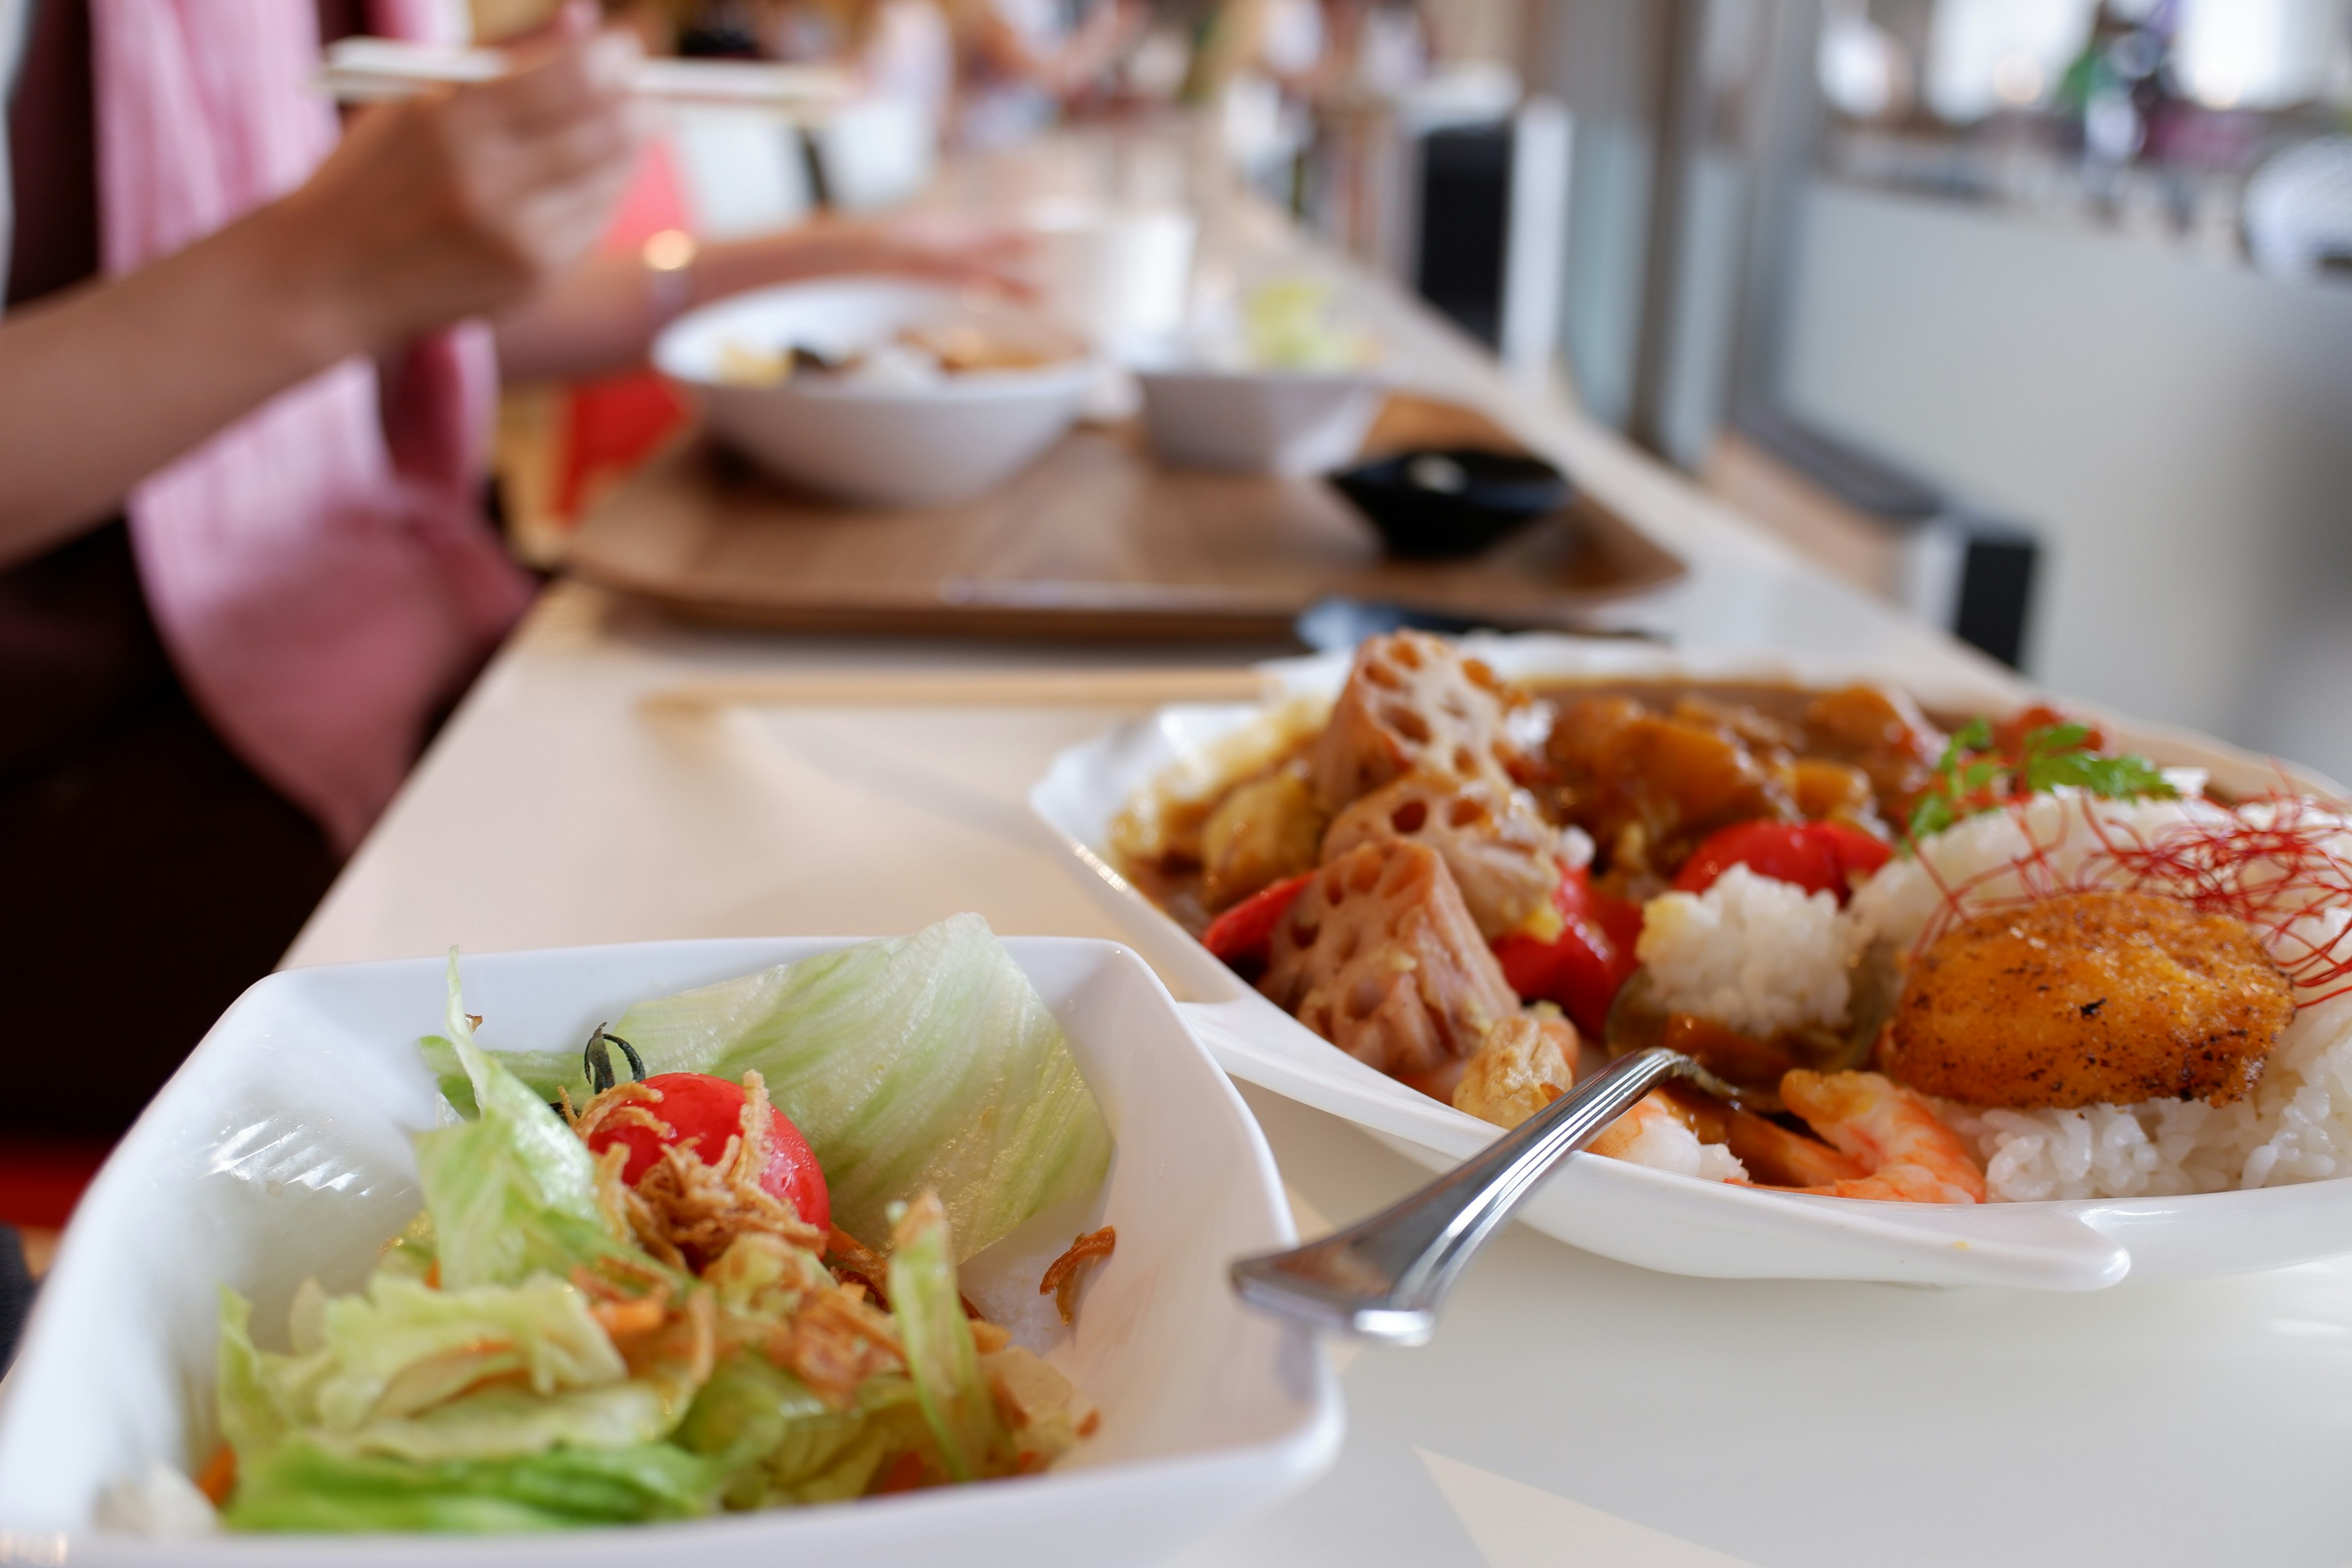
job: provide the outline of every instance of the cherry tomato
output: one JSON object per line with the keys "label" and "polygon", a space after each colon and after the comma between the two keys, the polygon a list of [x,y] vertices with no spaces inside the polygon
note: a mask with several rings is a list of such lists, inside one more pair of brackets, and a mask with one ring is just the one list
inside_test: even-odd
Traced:
{"label": "cherry tomato", "polygon": [[[684,1145],[708,1163],[716,1161],[740,1129],[745,1091],[741,1084],[711,1075],[681,1072],[654,1075],[644,1083],[661,1096],[646,1108],[674,1130],[667,1139],[652,1128],[632,1121],[605,1124],[587,1141],[592,1152],[599,1154],[617,1142],[629,1149],[623,1179],[635,1185],[667,1144]],[[758,1179],[761,1189],[791,1205],[802,1221],[824,1230],[830,1227],[830,1196],[820,1164],[803,1134],[787,1118],[772,1108],[769,1132],[772,1152]]]}
{"label": "cherry tomato", "polygon": [[1861,827],[1843,821],[1790,822],[1755,820],[1723,828],[1702,842],[1673,882],[1676,890],[1699,894],[1734,865],[1745,865],[1759,875],[1795,884],[1811,892],[1830,891],[1843,904],[1850,894],[1853,876],[1871,874],[1890,858],[1890,847]]}
{"label": "cherry tomato", "polygon": [[1562,1007],[1581,1032],[1599,1037],[1618,991],[1638,964],[1633,952],[1643,926],[1640,907],[1594,889],[1584,868],[1566,870],[1552,898],[1563,923],[1560,934],[1548,942],[1525,935],[1505,936],[1492,945],[1507,979],[1524,1001],[1551,1001]]}
{"label": "cherry tomato", "polygon": [[1270,960],[1271,939],[1276,926],[1315,876],[1311,871],[1272,884],[1221,913],[1206,929],[1200,939],[1211,952],[1235,969],[1247,973],[1261,971]]}
{"label": "cherry tomato", "polygon": [[2049,706],[2037,704],[2027,708],[1993,726],[1993,748],[2004,756],[2015,758],[2021,752],[2026,737],[2034,731],[2068,723],[2082,724],[2087,731],[2083,745],[2092,752],[2103,752],[2105,748],[2105,738],[2101,727]]}

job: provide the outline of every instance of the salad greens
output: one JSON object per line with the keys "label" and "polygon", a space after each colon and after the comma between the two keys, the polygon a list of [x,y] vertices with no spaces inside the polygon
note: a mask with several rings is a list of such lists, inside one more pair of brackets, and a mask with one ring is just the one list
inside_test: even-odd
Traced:
{"label": "salad greens", "polygon": [[2026,731],[2012,754],[1998,748],[1992,726],[1981,716],[1952,734],[1937,763],[1934,781],[1914,806],[1907,829],[1915,841],[2011,800],[2069,785],[2108,799],[2171,798],[2178,794],[2157,765],[2138,754],[2102,754],[2092,729],[2072,721],[2043,725]]}
{"label": "salad greens", "polygon": [[454,957],[449,978],[448,1036],[427,1040],[453,1054],[464,1075],[466,1106],[475,1120],[421,1134],[414,1141],[427,1211],[432,1217],[443,1287],[514,1283],[542,1268],[561,1277],[624,1246],[598,1209],[595,1162],[582,1141],[549,1109],[547,1097],[535,1093],[477,1047],[460,996]]}
{"label": "salad greens", "polygon": [[959,1300],[946,1222],[936,1202],[927,1194],[910,1208],[895,1229],[888,1288],[897,1309],[908,1365],[921,1409],[937,1438],[948,1473],[960,1481],[1002,1471],[1010,1459],[1012,1444],[982,1374],[970,1325]]}
{"label": "salad greens", "polygon": [[[856,1236],[887,1234],[887,1206],[927,1188],[938,1193],[963,1257],[989,1246],[1035,1212],[1094,1189],[1108,1169],[1111,1135],[1051,1015],[981,916],[964,913],[908,937],[867,942],[631,1007],[611,1028],[635,1047],[650,1073],[697,1071],[732,1079],[757,1069],[775,1104],[820,1152],[837,1225]],[[575,1052],[526,1054],[502,1058],[539,1099],[584,1102],[591,1089]],[[470,1082],[448,1041],[426,1045],[452,1103],[471,1111]]]}
{"label": "salad greens", "polygon": [[1003,1477],[1050,1464],[1082,1430],[1075,1392],[1045,1363],[967,1317],[957,1285],[957,1206],[987,1238],[1100,1180],[1110,1135],[1045,1005],[978,917],[961,917],[910,938],[870,943],[637,1007],[617,1027],[665,1070],[768,1070],[834,1181],[841,1225],[890,1224],[885,1300],[868,1300],[863,1277],[840,1284],[817,1253],[748,1223],[714,1247],[686,1255],[645,1227],[644,1205],[623,1193],[620,1151],[602,1162],[548,1100],[551,1083],[583,1103],[584,1085],[554,1058],[495,1057],[476,1045],[451,963],[447,1033],[423,1043],[464,1119],[415,1139],[426,1212],[390,1244],[362,1289],[337,1297],[307,1281],[289,1305],[286,1352],[258,1348],[246,1300],[224,1289],[218,1345],[218,1421],[236,1464],[223,1517],[235,1529],[319,1531],[533,1530],[655,1520],[854,1498],[876,1489]]}

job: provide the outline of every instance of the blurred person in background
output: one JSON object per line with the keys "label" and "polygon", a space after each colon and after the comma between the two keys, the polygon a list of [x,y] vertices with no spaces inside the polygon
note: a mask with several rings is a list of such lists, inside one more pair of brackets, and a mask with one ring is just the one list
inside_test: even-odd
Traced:
{"label": "blurred person in background", "polygon": [[681,275],[618,256],[582,262],[630,174],[643,132],[625,88],[638,48],[575,0],[518,52],[509,76],[365,110],[344,132],[313,84],[320,43],[360,29],[426,38],[441,7],[417,0],[0,0],[0,61],[9,71],[6,314],[0,318],[0,863],[11,874],[0,939],[20,1039],[1,1126],[104,1133],[125,1126],[226,1003],[275,963],[350,849],[394,795],[424,738],[531,596],[481,511],[486,438],[497,378],[597,375],[640,362],[661,322],[696,300],[815,271],[891,269],[963,279],[992,266],[982,244],[843,224],[706,248]]}
{"label": "blurred person in background", "polygon": [[968,147],[1000,147],[1020,142],[1051,127],[1066,111],[1109,89],[1117,63],[1142,36],[1150,17],[1142,0],[948,0],[959,61],[956,114],[957,139]]}

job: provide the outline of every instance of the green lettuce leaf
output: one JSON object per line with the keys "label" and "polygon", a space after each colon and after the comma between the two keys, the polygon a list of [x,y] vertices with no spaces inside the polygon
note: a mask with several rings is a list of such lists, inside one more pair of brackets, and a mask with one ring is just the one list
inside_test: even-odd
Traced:
{"label": "green lettuce leaf", "polygon": [[688,1450],[711,1459],[729,1478],[721,1496],[728,1508],[745,1509],[843,1500],[863,1495],[885,1463],[897,1455],[930,1445],[912,1384],[896,1374],[868,1378],[853,1409],[832,1409],[796,1377],[749,1351],[727,1359],[715,1370],[678,1429],[677,1440]]}
{"label": "green lettuce leaf", "polygon": [[378,1274],[365,1294],[334,1299],[322,1303],[321,1344],[334,1369],[315,1385],[317,1422],[331,1433],[353,1433],[373,1419],[408,1415],[446,1402],[483,1381],[520,1376],[531,1393],[543,1394],[625,1382],[629,1371],[580,1291],[550,1275],[541,1274],[518,1286],[437,1291],[412,1279]]}
{"label": "green lettuce leaf", "polygon": [[[887,1205],[928,1188],[940,1194],[964,1257],[982,1248],[1045,1207],[1094,1190],[1108,1170],[1112,1135],[1048,1009],[981,917],[965,913],[906,937],[869,942],[632,1007],[612,1028],[637,1048],[650,1072],[700,1071],[739,1079],[747,1068],[761,1071],[774,1103],[805,1133],[823,1163],[837,1226],[869,1241],[887,1230]],[[563,1089],[579,1103],[587,1089],[576,1053],[500,1057],[523,1076],[536,1098],[551,1100]]]}
{"label": "green lettuce leaf", "polygon": [[982,1373],[970,1323],[962,1307],[950,1241],[949,1223],[928,1193],[916,1201],[895,1228],[889,1262],[887,1293],[919,1405],[936,1440],[944,1467],[952,1479],[962,1481],[1009,1473],[1013,1447]]}
{"label": "green lettuce leaf", "polygon": [[250,1301],[225,1284],[219,1292],[216,1405],[222,1434],[243,1463],[278,1445],[295,1428],[295,1417],[269,1375],[268,1363],[250,1336]]}
{"label": "green lettuce leaf", "polygon": [[224,1520],[234,1530],[316,1532],[383,1531],[502,1531],[541,1530],[692,1518],[711,1511],[718,1480],[715,1466],[667,1442],[597,1449],[557,1448],[532,1457],[505,1460],[423,1462],[339,1451],[298,1436],[248,1460],[240,1449],[239,1479]]}
{"label": "green lettuce leaf", "polygon": [[516,1284],[540,1270],[567,1279],[573,1268],[614,1254],[642,1260],[640,1250],[612,1230],[597,1205],[594,1158],[547,1102],[476,1043],[459,995],[457,954],[449,960],[449,1037],[443,1042],[464,1069],[478,1114],[476,1120],[419,1134],[415,1141],[420,1177],[432,1223],[443,1288],[458,1292],[476,1286]]}
{"label": "green lettuce leaf", "polygon": [[298,1432],[327,1450],[421,1461],[512,1459],[561,1447],[621,1448],[659,1440],[676,1427],[699,1386],[687,1348],[631,1373],[578,1289],[543,1274],[520,1285],[442,1293],[400,1273],[378,1271],[365,1294],[330,1299],[307,1282],[290,1314],[296,1353],[285,1356],[256,1350],[248,1333],[249,1307],[231,1291],[222,1299],[219,1403],[223,1430],[245,1464]]}

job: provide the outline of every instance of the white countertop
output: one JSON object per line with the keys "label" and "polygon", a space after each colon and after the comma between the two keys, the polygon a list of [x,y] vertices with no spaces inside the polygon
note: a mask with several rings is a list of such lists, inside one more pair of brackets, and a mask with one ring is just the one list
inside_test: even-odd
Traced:
{"label": "white countertop", "polygon": [[[1611,1263],[1517,1228],[1475,1266],[1429,1348],[1340,1352],[1350,1435],[1335,1472],[1276,1512],[1184,1560],[1188,1563],[1759,1564],[2222,1563],[2333,1565],[2352,1558],[2352,1261],[2204,1284],[2132,1288],[2085,1297],[1684,1279]],[[1114,710],[809,707],[660,717],[640,708],[645,696],[716,675],[844,668],[1195,664],[1249,651],[790,640],[679,628],[577,584],[553,587],[452,720],[291,950],[289,964],[688,936],[900,932],[968,909],[1008,933],[1118,934],[1025,809],[1024,795],[1055,751],[1124,716]],[[1614,437],[1563,411],[1513,402],[1481,356],[1412,307],[1352,273],[1347,285],[1423,385],[1484,405],[1693,566],[1687,580],[1598,618],[1664,633],[1686,650],[1765,650],[1885,661],[1926,675],[1983,676],[1977,657],[1808,568]],[[1422,1173],[1351,1126],[1248,1089],[1308,1231],[1368,1211],[1416,1184]]]}

